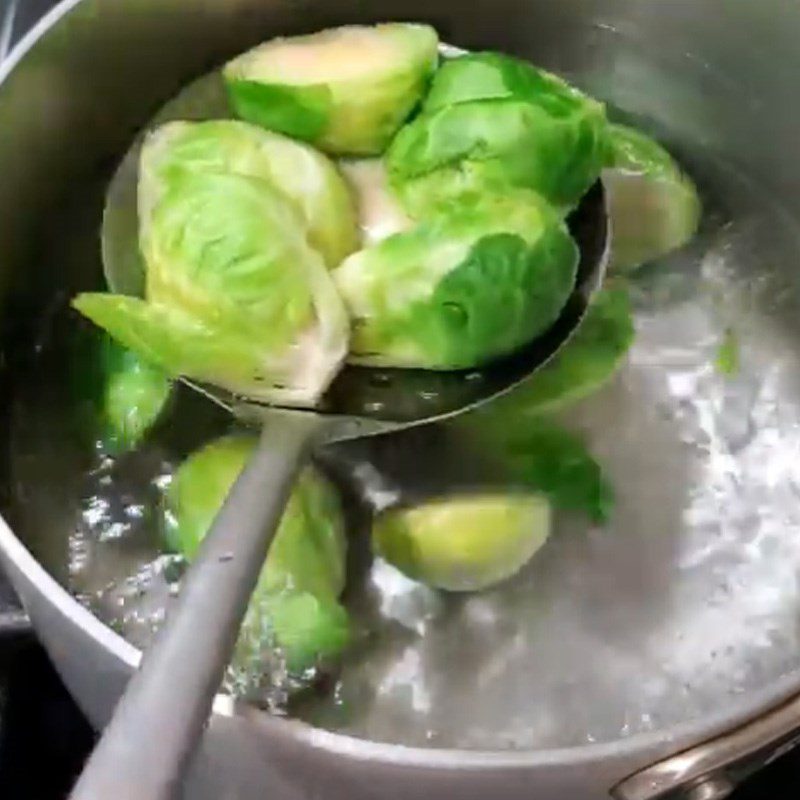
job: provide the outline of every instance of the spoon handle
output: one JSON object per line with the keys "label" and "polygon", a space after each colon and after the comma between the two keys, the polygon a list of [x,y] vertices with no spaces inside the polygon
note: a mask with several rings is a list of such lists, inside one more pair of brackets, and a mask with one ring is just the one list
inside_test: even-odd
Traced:
{"label": "spoon handle", "polygon": [[323,422],[314,413],[291,413],[267,416],[258,447],[232,489],[182,583],[180,595],[165,624],[129,684],[69,800],[169,800],[179,795],[180,782],[209,717],[211,706],[232,653],[244,613],[280,521],[294,480]]}

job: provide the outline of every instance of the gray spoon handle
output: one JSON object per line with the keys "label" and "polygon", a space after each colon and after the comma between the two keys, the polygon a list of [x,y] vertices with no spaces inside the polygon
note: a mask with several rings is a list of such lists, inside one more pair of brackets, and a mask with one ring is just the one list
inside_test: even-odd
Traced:
{"label": "gray spoon handle", "polygon": [[323,421],[311,413],[267,415],[257,450],[235,484],[184,579],[179,599],[169,614],[167,622],[130,681],[111,720],[69,799],[78,800],[168,800],[178,796],[181,780],[209,716],[214,697],[232,653],[241,621],[282,514],[293,482]]}

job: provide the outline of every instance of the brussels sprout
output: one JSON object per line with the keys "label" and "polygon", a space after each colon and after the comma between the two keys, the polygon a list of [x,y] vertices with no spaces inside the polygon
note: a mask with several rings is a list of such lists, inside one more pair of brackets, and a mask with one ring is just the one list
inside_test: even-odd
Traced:
{"label": "brussels sprout", "polygon": [[375,552],[411,578],[434,587],[452,591],[474,591],[487,588],[512,576],[522,568],[545,542],[550,532],[550,509],[547,500],[538,494],[510,493],[497,495],[454,496],[436,500],[408,509],[391,509],[376,518],[372,533]]}
{"label": "brussels sprout", "polygon": [[140,358],[137,354],[120,346],[103,332],[81,320],[71,320],[65,339],[70,414],[74,432],[84,444],[94,446],[104,453],[119,454],[136,448],[165,413],[173,395],[173,384],[168,375]]}
{"label": "brussels sprout", "polygon": [[365,159],[354,161],[345,161],[340,164],[342,171],[350,186],[355,197],[358,214],[362,246],[369,246],[375,244],[393,234],[410,229],[413,224],[390,188],[384,162],[380,159]]}
{"label": "brussels sprout", "polygon": [[477,53],[448,60],[438,71],[421,115],[400,131],[386,154],[391,181],[402,197],[406,208],[418,218],[445,199],[465,190],[489,186],[497,188],[513,186],[533,189],[564,211],[575,205],[600,174],[606,149],[606,120],[604,106],[576,90],[561,79],[520,60],[499,53]]}
{"label": "brussels sprout", "polygon": [[352,255],[333,274],[353,320],[352,361],[377,366],[452,369],[473,367],[510,352],[538,336],[555,321],[573,289],[578,258],[577,247],[555,212],[535,195],[522,191],[505,195],[466,195],[408,232],[396,234],[374,246]]}
{"label": "brussels sprout", "polygon": [[633,343],[635,335],[630,298],[626,288],[604,288],[596,295],[582,323],[571,339],[554,358],[521,386],[506,397],[499,398],[479,412],[484,418],[490,416],[500,421],[520,414],[528,416],[556,411],[587,396],[598,389],[616,373]]}
{"label": "brussels sprout", "polygon": [[613,231],[611,270],[629,270],[660,257],[681,246],[693,237],[698,227],[702,212],[701,202],[695,186],[665,149],[655,141],[637,130],[621,125],[613,125],[609,127],[608,149],[603,179],[607,190]]}
{"label": "brussels sprout", "polygon": [[223,73],[235,113],[243,119],[312,143],[330,153],[356,155],[379,155],[421,99],[438,61],[438,36],[432,27],[418,24],[388,23],[373,27],[349,26],[322,31],[312,35],[274,39],[236,58],[225,67]]}
{"label": "brussels sprout", "polygon": [[147,268],[147,299],[92,293],[78,295],[72,305],[123,344],[171,374],[182,375],[221,386],[237,394],[287,404],[310,405],[316,402],[340,367],[347,350],[348,324],[346,313],[320,255],[308,245],[302,221],[285,199],[264,180],[243,175],[185,170],[169,178],[153,208],[141,243]]}
{"label": "brussels sprout", "polygon": [[478,440],[487,453],[493,454],[506,469],[508,478],[546,494],[555,508],[584,513],[595,522],[602,523],[609,519],[614,505],[614,493],[600,466],[593,458],[579,437],[555,423],[551,414],[585,397],[608,381],[617,371],[634,340],[634,331],[631,306],[627,290],[622,287],[604,288],[597,294],[579,329],[553,360],[508,396],[500,398],[454,423]]}
{"label": "brussels sprout", "polygon": [[[334,490],[312,467],[302,474],[293,491],[266,561],[243,625],[234,662],[243,668],[254,663],[257,653],[274,644],[281,648],[292,671],[303,671],[321,659],[337,656],[348,643],[350,634],[348,614],[337,600],[345,585],[346,543],[342,510]],[[180,467],[167,491],[164,516],[167,540],[172,548],[192,559],[231,487],[244,466],[255,445],[253,436],[233,436],[218,439],[190,456]]]}
{"label": "brussels sprout", "polygon": [[103,444],[112,451],[123,451],[135,448],[160,417],[172,394],[173,384],[169,376],[160,369],[143,360],[134,352],[121,347],[105,336],[105,379],[102,400]]}
{"label": "brussels sprout", "polygon": [[139,216],[144,228],[142,237],[146,238],[152,211],[171,183],[187,170],[232,173],[266,180],[290,201],[307,228],[309,244],[322,254],[329,268],[335,267],[359,246],[355,211],[347,185],[330,160],[309,146],[243,122],[228,120],[195,123],[174,122],[161,126],[147,137],[140,160]]}

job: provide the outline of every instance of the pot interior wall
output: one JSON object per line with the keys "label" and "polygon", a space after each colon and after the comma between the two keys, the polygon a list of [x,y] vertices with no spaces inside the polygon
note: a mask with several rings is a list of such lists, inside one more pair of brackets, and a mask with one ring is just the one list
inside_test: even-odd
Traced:
{"label": "pot interior wall", "polygon": [[[77,448],[70,408],[74,378],[62,346],[77,323],[62,310],[75,289],[100,286],[98,231],[105,182],[136,131],[181,85],[263,37],[350,21],[392,18],[430,20],[447,40],[469,48],[490,47],[525,55],[608,101],[620,118],[635,120],[663,137],[699,181],[707,208],[702,234],[690,248],[641,274],[635,287],[640,335],[629,364],[612,387],[570,416],[568,423],[585,432],[619,492],[617,515],[604,531],[565,517],[548,549],[514,583],[479,597],[443,599],[376,568],[349,598],[369,635],[347,661],[336,698],[313,699],[296,712],[329,727],[384,741],[491,749],[569,746],[629,736],[697,719],[792,673],[797,663],[798,559],[800,415],[797,347],[798,167],[793,155],[800,108],[795,101],[800,13],[777,1],[477,2],[466,14],[459,3],[265,3],[258,0],[84,0],[44,37],[0,88],[0,244],[5,310],[3,393],[12,427],[6,432],[5,515],[46,566],[135,638],[146,637],[169,593],[156,556],[157,527],[150,516],[129,510],[155,506],[153,482],[193,446],[226,424],[214,411],[183,398],[193,408],[152,447],[132,461],[110,499],[101,487],[117,466],[97,467],[90,452]],[[403,438],[339,450],[337,462],[366,492],[417,490],[421,482],[476,479],[481,458],[465,458],[463,433],[441,428],[424,440]],[[712,367],[720,343],[731,330],[739,343],[742,367],[736,376],[722,376]],[[420,448],[425,448],[428,472],[419,475]]]}

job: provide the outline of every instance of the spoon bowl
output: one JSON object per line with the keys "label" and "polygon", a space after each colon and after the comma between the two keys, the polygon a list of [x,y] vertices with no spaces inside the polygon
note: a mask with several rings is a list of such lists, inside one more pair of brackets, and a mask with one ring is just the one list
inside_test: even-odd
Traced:
{"label": "spoon bowl", "polygon": [[[556,355],[579,325],[595,291],[601,286],[609,256],[610,235],[604,187],[598,180],[567,219],[568,227],[580,250],[576,287],[555,324],[544,334],[513,353],[497,359],[481,369],[442,372],[418,369],[389,369],[345,365],[313,411],[328,417],[359,418],[362,425],[345,424],[343,431],[358,428],[357,435],[437,421],[474,408],[514,389]],[[137,194],[139,159],[146,132],[172,121],[200,121],[232,118],[220,74],[212,73],[193,82],[160,109],[131,146],[114,175],[108,189],[101,234],[104,275],[111,292],[144,296],[145,268],[139,251]],[[217,387],[181,379],[194,388],[248,422],[256,422],[268,405],[244,401]]]}

